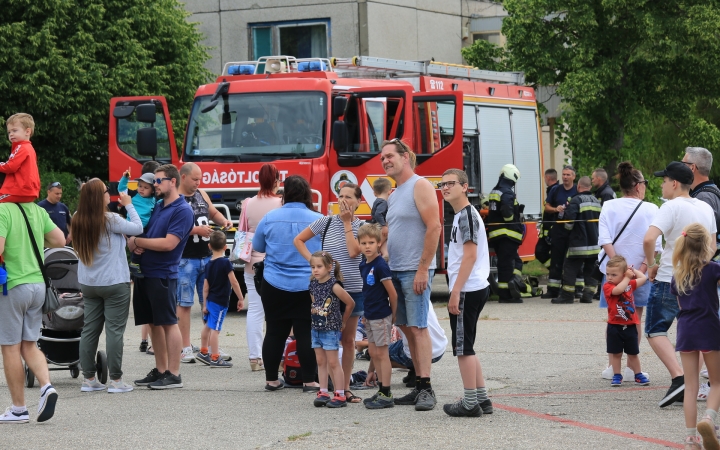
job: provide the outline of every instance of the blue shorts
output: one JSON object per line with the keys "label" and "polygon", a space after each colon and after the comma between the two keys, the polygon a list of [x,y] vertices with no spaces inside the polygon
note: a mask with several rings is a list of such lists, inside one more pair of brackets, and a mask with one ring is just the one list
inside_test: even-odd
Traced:
{"label": "blue shorts", "polygon": [[206,306],[207,306],[208,313],[203,315],[203,320],[209,329],[217,331],[221,331],[228,308],[220,305],[211,301],[208,301]]}
{"label": "blue shorts", "polygon": [[184,258],[180,260],[178,268],[177,302],[178,306],[187,307],[192,307],[194,303],[195,290],[197,292],[199,303],[203,304],[203,287],[205,279],[205,267],[212,257],[209,256],[204,258]]}
{"label": "blue shorts", "polygon": [[660,336],[667,336],[668,331],[679,312],[678,298],[670,293],[670,283],[666,282],[654,281],[652,285],[650,297],[646,311],[645,335],[649,338]]}
{"label": "blue shorts", "polygon": [[[643,308],[647,306],[649,300],[651,288],[652,283],[648,279],[644,284],[633,293],[635,306]],[[602,310],[607,308],[607,304],[602,287],[606,281],[606,277],[603,275],[603,279],[600,284],[600,302],[599,306]]]}
{"label": "blue shorts", "polygon": [[350,293],[349,294],[353,299],[355,303],[353,311],[351,314],[351,317],[358,317],[364,315],[364,295],[362,292]]}
{"label": "blue shorts", "polygon": [[320,330],[311,329],[311,348],[319,348],[330,351],[337,351],[340,347],[340,341],[342,333],[341,331]]}
{"label": "blue shorts", "polygon": [[[402,340],[399,340],[389,345],[388,349],[390,360],[409,369],[414,369],[413,360],[405,354]],[[431,362],[433,364],[437,362],[441,359],[443,355],[437,357],[432,359]]]}
{"label": "blue shorts", "polygon": [[421,328],[427,328],[427,322],[430,305],[430,299],[434,270],[429,270],[429,275],[427,287],[423,293],[419,295],[415,294],[413,289],[414,279],[417,271],[392,271],[392,281],[398,295],[396,318],[396,325],[403,325]]}

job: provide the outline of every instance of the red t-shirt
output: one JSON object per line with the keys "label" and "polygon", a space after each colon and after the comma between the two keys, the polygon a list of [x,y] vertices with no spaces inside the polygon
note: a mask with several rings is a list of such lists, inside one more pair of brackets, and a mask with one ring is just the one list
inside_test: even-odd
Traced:
{"label": "red t-shirt", "polygon": [[12,149],[9,157],[6,162],[0,162],[0,172],[6,174],[6,178],[0,189],[0,194],[7,194],[19,196],[34,197],[38,197],[40,190],[40,179],[38,170],[36,153],[33,147],[29,141],[21,141],[12,144]]}
{"label": "red t-shirt", "polygon": [[637,287],[637,281],[631,279],[624,293],[617,295],[613,295],[612,290],[617,286],[607,282],[603,286],[604,293],[608,306],[608,323],[622,325],[639,324],[639,320],[635,306],[633,293]]}

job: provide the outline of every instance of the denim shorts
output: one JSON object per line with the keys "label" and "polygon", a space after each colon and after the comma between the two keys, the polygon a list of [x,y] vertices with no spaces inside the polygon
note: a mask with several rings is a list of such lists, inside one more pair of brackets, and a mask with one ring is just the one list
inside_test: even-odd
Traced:
{"label": "denim shorts", "polygon": [[203,288],[205,277],[205,267],[212,258],[209,256],[204,258],[185,258],[181,259],[178,268],[177,305],[184,307],[192,307],[194,303],[194,296],[196,290],[200,304],[204,302],[203,295]]}
{"label": "denim shorts", "polygon": [[319,330],[311,329],[311,348],[319,348],[330,351],[337,351],[340,347],[340,343],[342,332],[340,331]]}
{"label": "denim shorts", "polygon": [[[414,369],[413,361],[410,357],[405,354],[402,340],[399,340],[389,345],[388,349],[390,360],[409,369]],[[442,358],[443,354],[437,357],[432,359],[431,362],[433,364],[437,362]]]}
{"label": "denim shorts", "polygon": [[228,308],[215,303],[210,300],[207,304],[208,314],[203,314],[203,320],[209,329],[217,331],[221,331],[222,327]]}
{"label": "denim shorts", "polygon": [[421,328],[427,328],[427,322],[430,305],[430,299],[434,270],[429,270],[428,284],[424,292],[418,296],[413,289],[414,279],[417,271],[392,271],[392,281],[398,295],[397,304],[396,321],[396,325],[403,325]]}
{"label": "denim shorts", "polygon": [[348,293],[353,299],[355,304],[352,314],[351,312],[351,317],[359,317],[364,315],[364,296],[362,292],[358,292],[354,293]]}
{"label": "denim shorts", "polygon": [[678,298],[670,293],[670,283],[666,282],[654,281],[652,285],[650,297],[646,311],[645,335],[649,338],[660,336],[667,336],[668,331],[679,312]]}
{"label": "denim shorts", "polygon": [[[652,283],[648,279],[644,284],[633,293],[635,306],[643,308],[647,306],[649,300]],[[600,302],[599,306],[602,310],[607,308],[607,304],[602,287],[606,281],[606,277],[604,275],[603,279],[600,284]]]}

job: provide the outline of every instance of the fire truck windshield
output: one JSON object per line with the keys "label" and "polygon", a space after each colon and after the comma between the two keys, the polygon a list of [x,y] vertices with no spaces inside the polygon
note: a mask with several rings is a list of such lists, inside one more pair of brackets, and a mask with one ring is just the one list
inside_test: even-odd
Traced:
{"label": "fire truck windshield", "polygon": [[217,160],[222,162],[267,161],[286,158],[317,157],[324,153],[327,116],[327,95],[321,92],[275,92],[263,93],[227,94],[222,97],[215,108],[207,112],[202,112],[210,103],[210,96],[196,97],[190,117],[183,161],[202,161]]}

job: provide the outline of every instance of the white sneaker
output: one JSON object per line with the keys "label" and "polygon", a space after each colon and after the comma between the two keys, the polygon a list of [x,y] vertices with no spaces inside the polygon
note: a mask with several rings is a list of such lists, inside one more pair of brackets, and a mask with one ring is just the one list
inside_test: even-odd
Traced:
{"label": "white sneaker", "polygon": [[92,380],[84,379],[81,388],[81,392],[87,392],[100,391],[105,390],[106,386],[99,382],[97,378],[95,378]]}
{"label": "white sneaker", "polygon": [[8,407],[2,415],[0,415],[0,423],[29,423],[29,415],[27,408],[24,412],[18,413],[12,411],[12,407]]}
{"label": "white sneaker", "polygon": [[[634,372],[631,368],[627,367],[626,367],[623,373],[623,377],[624,381],[626,380],[630,381],[634,380],[635,376]],[[646,372],[641,372],[645,377],[649,378],[649,374]]]}
{"label": "white sneaker", "polygon": [[58,396],[57,392],[52,385],[48,385],[48,387],[41,391],[41,395],[39,400],[38,409],[38,414],[37,421],[42,422],[46,421],[53,417]]}
{"label": "white sneaker", "polygon": [[612,380],[614,375],[612,366],[608,366],[607,368],[602,371],[601,375],[603,379]]}
{"label": "white sneaker", "polygon": [[704,378],[708,379],[709,377],[707,369],[705,369],[700,371],[700,376],[704,377]]}
{"label": "white sneaker", "polygon": [[181,355],[181,362],[186,363],[195,363],[195,355],[191,346],[183,349]]}
{"label": "white sneaker", "polygon": [[706,401],[710,391],[710,387],[708,383],[706,382],[707,383],[702,383],[699,387],[697,399],[699,401]]}
{"label": "white sneaker", "polygon": [[116,380],[111,380],[111,381],[108,387],[108,393],[123,393],[133,391],[133,387],[125,383],[122,379]]}

